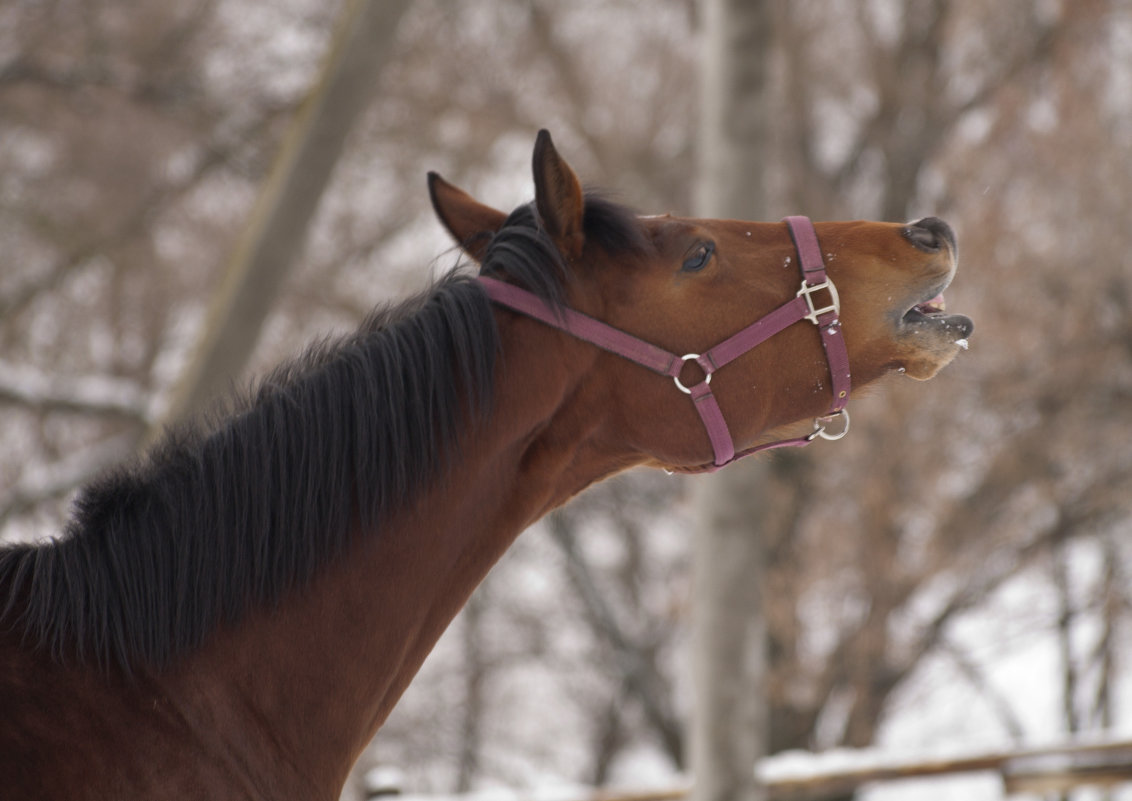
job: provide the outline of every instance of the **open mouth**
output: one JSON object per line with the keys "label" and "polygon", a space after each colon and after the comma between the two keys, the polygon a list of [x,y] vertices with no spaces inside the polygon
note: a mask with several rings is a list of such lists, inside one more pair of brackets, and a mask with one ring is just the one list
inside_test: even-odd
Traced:
{"label": "open mouth", "polygon": [[942,317],[946,310],[946,301],[941,291],[930,299],[913,305],[902,317],[902,322],[906,324],[918,324],[926,322],[930,319]]}
{"label": "open mouth", "polygon": [[966,315],[946,314],[946,303],[942,290],[927,300],[914,304],[901,318],[902,325],[922,330],[928,328],[953,335],[955,343],[964,348],[967,348],[967,339],[973,331],[973,323]]}

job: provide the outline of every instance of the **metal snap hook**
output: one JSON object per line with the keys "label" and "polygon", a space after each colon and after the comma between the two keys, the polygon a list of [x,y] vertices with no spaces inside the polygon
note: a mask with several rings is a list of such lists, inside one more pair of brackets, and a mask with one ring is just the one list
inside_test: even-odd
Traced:
{"label": "metal snap hook", "polygon": [[[807,438],[811,441],[819,437],[828,441],[835,441],[841,439],[849,432],[850,426],[850,418],[847,409],[843,408],[832,414],[823,417],[815,418],[813,424],[814,428],[813,433]],[[829,424],[839,417],[843,419],[841,430],[831,433],[828,431]]]}

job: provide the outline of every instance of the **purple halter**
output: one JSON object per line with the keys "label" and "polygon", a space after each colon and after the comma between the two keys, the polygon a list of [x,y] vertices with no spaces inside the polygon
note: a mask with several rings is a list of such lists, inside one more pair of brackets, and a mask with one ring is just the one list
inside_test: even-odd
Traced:
{"label": "purple halter", "polygon": [[[802,283],[794,298],[704,353],[678,356],[572,309],[557,309],[527,290],[481,275],[479,280],[493,301],[673,379],[677,388],[690,396],[704,425],[714,451],[714,463],[692,468],[679,468],[680,472],[712,472],[744,456],[774,448],[804,446],[819,437],[831,440],[839,439],[849,431],[849,417],[846,408],[851,387],[848,354],[840,329],[838,292],[827,275],[813,224],[806,216],[793,216],[783,219],[789,227],[799,258]],[[758,445],[737,453],[721,410],[710,388],[713,373],[797,321],[808,320],[818,326],[832,381],[832,402],[827,414],[814,420],[814,430],[806,436]],[[681,371],[687,361],[694,361],[706,374],[700,383],[687,387],[679,379]],[[827,432],[827,424],[837,417],[842,417],[842,427],[835,433]],[[818,306],[814,296],[823,289],[828,292],[828,305]]]}

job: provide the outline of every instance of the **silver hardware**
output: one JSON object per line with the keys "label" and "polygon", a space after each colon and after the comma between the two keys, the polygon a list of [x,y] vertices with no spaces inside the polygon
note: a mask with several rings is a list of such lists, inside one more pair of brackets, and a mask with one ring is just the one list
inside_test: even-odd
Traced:
{"label": "silver hardware", "polygon": [[[819,326],[818,316],[831,312],[838,316],[840,312],[840,305],[838,292],[832,281],[828,279],[812,286],[803,279],[800,290],[796,293],[796,297],[803,297],[809,310],[808,314],[804,315],[803,319],[809,320]],[[813,293],[824,289],[828,289],[832,303],[826,307],[817,308],[812,297]]]}
{"label": "silver hardware", "polygon": [[[849,432],[850,426],[850,418],[847,409],[843,408],[832,414],[815,419],[813,423],[814,428],[813,432],[806,439],[810,441],[816,438],[821,438],[830,441],[835,441],[841,439]],[[842,430],[832,433],[828,431],[829,424],[839,417],[842,418]]]}
{"label": "silver hardware", "polygon": [[[704,371],[706,376],[704,380],[704,384],[711,384],[712,372],[707,370],[698,360],[702,354],[692,353],[681,356],[682,364],[691,361],[697,361],[697,363]],[[679,375],[672,376],[677,388],[682,392],[690,395],[692,390],[684,385],[680,380]]]}

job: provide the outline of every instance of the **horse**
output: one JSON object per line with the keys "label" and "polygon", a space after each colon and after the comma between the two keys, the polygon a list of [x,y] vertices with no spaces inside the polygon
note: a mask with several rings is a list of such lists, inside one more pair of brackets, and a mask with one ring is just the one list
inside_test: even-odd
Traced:
{"label": "horse", "polygon": [[[638,465],[688,472],[711,471],[768,445],[798,446],[843,434],[849,393],[895,371],[927,380],[953,359],[973,330],[970,319],[943,311],[941,295],[956,273],[956,235],[936,217],[912,222],[757,222],[639,215],[598,192],[585,191],[544,130],[533,151],[534,201],[504,214],[430,172],[429,189],[434,212],[462,250],[461,262],[417,297],[377,310],[351,335],[319,344],[275,371],[224,416],[170,430],[155,448],[84,487],[62,535],[45,543],[8,545],[0,553],[0,785],[4,799],[336,799],[358,755],[387,717],[434,644],[490,568],[525,528],[594,482]],[[811,419],[813,432],[767,443]]]}

